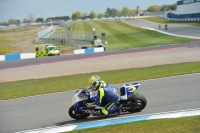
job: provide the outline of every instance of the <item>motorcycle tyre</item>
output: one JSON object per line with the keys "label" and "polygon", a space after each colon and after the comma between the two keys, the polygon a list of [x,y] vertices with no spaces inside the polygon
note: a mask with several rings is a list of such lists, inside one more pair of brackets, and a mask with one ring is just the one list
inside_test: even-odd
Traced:
{"label": "motorcycle tyre", "polygon": [[131,113],[136,112],[138,112],[142,110],[146,107],[147,103],[147,102],[146,98],[142,95],[138,93],[136,93],[134,94],[127,99],[127,100],[131,102],[135,102],[137,100],[141,101],[139,102],[143,104],[142,105],[141,108],[136,108],[138,109],[133,108],[128,110],[127,111]]}
{"label": "motorcycle tyre", "polygon": [[89,113],[79,114],[75,114],[72,112],[76,109],[72,106],[71,106],[68,111],[69,116],[74,119],[78,120],[85,119],[91,115]]}

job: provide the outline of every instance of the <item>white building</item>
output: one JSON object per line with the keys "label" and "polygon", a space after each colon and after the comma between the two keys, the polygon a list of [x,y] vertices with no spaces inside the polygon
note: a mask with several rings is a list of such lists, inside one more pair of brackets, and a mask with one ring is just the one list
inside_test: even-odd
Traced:
{"label": "white building", "polygon": [[178,16],[176,17],[181,18],[200,18],[200,0],[180,0],[182,1],[177,1],[177,14]]}

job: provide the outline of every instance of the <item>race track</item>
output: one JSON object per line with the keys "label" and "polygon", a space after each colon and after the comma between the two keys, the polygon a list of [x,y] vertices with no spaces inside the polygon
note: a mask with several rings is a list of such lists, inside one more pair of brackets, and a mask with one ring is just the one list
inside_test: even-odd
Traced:
{"label": "race track", "polygon": [[[8,133],[27,130],[51,126],[77,123],[81,121],[74,120],[68,116],[68,109],[71,105],[71,99],[75,91],[68,91],[70,92],[65,92],[46,95],[8,100],[4,101],[0,101],[0,132],[4,133]],[[115,117],[133,116],[135,115],[155,113],[180,110],[200,108],[200,93],[199,89],[200,83],[200,74],[194,74],[192,75],[186,75],[174,77],[164,78],[144,81],[140,81],[141,85],[138,92],[144,95],[147,99],[148,103],[146,108],[142,112],[130,114],[123,114]],[[102,119],[107,119],[103,117],[90,117],[83,121],[92,121]],[[122,84],[113,86],[119,87],[123,85]],[[112,116],[107,118],[114,118]]]}
{"label": "race track", "polygon": [[120,51],[109,51],[101,53],[74,55],[50,57],[39,58],[33,59],[27,59],[16,61],[6,61],[0,62],[0,71],[1,75],[0,78],[0,82],[7,82],[20,80],[44,78],[62,76],[87,73],[96,72],[115,70],[146,67],[158,65],[179,63],[186,62],[191,62],[200,61],[200,43],[191,43],[170,45],[149,47],[131,49]]}
{"label": "race track", "polygon": [[[110,51],[102,53],[79,55],[72,55],[56,57],[43,58],[19,60],[20,61],[8,61],[0,62],[0,82],[7,82],[21,80],[42,78],[76,74],[94,72],[114,70],[130,68],[137,68],[157,65],[200,61],[200,43],[187,43],[185,44],[181,44],[141,48],[132,49],[120,51]],[[68,116],[68,109],[71,105],[71,98],[75,91],[68,91],[70,92],[65,92],[31,97],[0,101],[0,133],[8,133],[53,126],[58,125],[71,124],[86,121],[90,121],[102,119],[107,119],[100,117],[91,117],[82,121],[78,121],[74,120]],[[200,83],[200,74],[192,74],[194,75],[189,75],[165,78],[145,81],[140,81],[141,86],[138,92],[144,95],[147,99],[148,103],[146,108],[142,112],[131,114],[123,114],[115,117],[120,117],[154,113],[200,108],[200,93],[199,89]],[[119,88],[122,84],[114,85]],[[100,63],[97,68],[96,63]],[[107,118],[114,118],[111,116]]]}
{"label": "race track", "polygon": [[168,24],[168,30],[166,31],[165,28],[165,24],[161,24],[161,29],[158,28],[159,24],[160,23],[157,23],[141,19],[135,19],[131,20],[128,20],[124,21],[125,23],[135,26],[140,27],[144,27],[151,28],[159,30],[168,32],[169,33],[171,33],[184,36],[189,36],[196,37],[200,38],[200,27],[196,26],[192,26],[179,24]]}

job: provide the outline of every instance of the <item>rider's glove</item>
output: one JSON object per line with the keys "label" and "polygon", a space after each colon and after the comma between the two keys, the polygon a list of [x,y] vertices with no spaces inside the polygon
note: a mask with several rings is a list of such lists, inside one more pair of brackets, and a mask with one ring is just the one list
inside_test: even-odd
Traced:
{"label": "rider's glove", "polygon": [[92,107],[92,103],[86,103],[86,105],[88,108]]}

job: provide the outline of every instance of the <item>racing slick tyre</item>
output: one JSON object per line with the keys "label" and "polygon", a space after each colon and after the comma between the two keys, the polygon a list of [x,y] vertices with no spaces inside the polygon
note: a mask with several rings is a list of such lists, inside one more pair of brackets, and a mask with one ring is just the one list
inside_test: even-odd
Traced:
{"label": "racing slick tyre", "polygon": [[146,98],[142,95],[138,93],[135,93],[127,99],[128,103],[133,104],[132,106],[131,104],[131,109],[127,110],[128,111],[131,113],[136,112],[138,112],[142,110],[146,107],[147,103],[147,102]]}
{"label": "racing slick tyre", "polygon": [[91,115],[88,113],[82,112],[84,111],[81,112],[77,110],[77,109],[72,106],[71,106],[68,111],[69,116],[74,119],[78,120],[83,119],[85,119]]}

